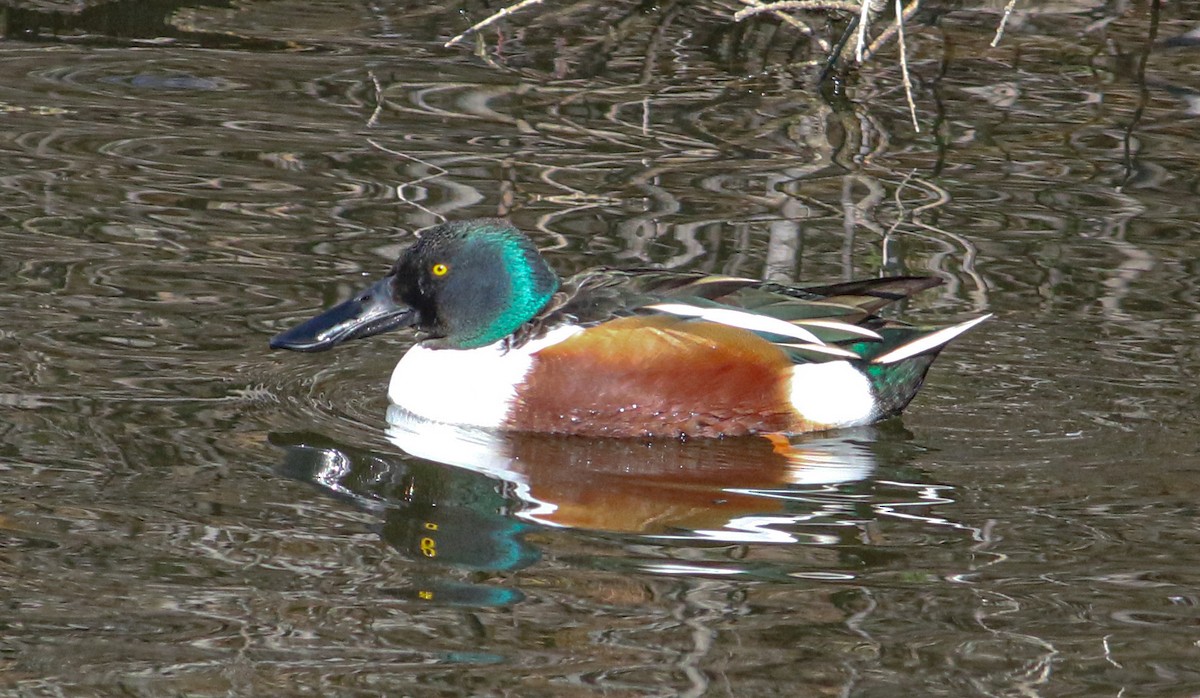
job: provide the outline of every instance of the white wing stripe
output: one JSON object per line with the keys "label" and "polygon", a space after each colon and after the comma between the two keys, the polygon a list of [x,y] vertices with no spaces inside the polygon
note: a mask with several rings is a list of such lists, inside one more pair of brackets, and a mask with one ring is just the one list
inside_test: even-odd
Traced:
{"label": "white wing stripe", "polygon": [[862,358],[854,352],[830,345],[821,345],[809,343],[802,344],[796,343],[784,343],[779,346],[783,346],[812,351],[842,358],[855,359]]}
{"label": "white wing stripe", "polygon": [[683,317],[690,317],[738,328],[790,337],[818,344],[824,344],[815,334],[791,323],[775,318],[729,308],[705,308],[679,303],[661,303],[644,306],[645,308]]}
{"label": "white wing stripe", "polygon": [[800,320],[794,321],[794,324],[824,328],[843,331],[860,336],[877,340],[883,339],[878,333],[867,328],[843,322],[833,320],[817,319],[810,320]]}

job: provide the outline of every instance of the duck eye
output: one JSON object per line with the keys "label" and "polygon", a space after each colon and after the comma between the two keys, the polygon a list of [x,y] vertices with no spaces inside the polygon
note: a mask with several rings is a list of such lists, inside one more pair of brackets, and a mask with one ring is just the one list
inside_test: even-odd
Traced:
{"label": "duck eye", "polygon": [[436,277],[441,277],[445,276],[449,272],[449,268],[446,264],[442,263],[435,263],[431,268],[431,273]]}

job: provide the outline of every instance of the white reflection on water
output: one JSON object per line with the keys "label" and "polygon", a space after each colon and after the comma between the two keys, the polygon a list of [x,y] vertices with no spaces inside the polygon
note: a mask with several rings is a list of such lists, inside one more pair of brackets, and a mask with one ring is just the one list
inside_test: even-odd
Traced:
{"label": "white reflection on water", "polygon": [[907,488],[920,488],[913,501],[882,501],[876,496],[847,491],[844,486],[869,478],[877,466],[870,446],[875,432],[868,428],[798,438],[783,446],[759,437],[705,441],[589,439],[497,433],[422,420],[393,405],[388,410],[387,438],[408,454],[480,473],[508,483],[507,491],[524,503],[515,515],[524,520],[554,527],[634,533],[661,540],[691,540],[727,543],[800,543],[808,545],[836,545],[844,536],[837,529],[862,525],[867,517],[894,516],[944,523],[946,518],[896,513],[901,506],[925,507],[953,502],[947,497],[930,498],[929,492],[951,489],[896,482]]}

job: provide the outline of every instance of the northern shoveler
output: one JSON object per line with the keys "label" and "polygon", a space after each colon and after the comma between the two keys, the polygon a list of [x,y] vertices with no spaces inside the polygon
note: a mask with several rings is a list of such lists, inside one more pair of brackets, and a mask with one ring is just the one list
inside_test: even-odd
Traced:
{"label": "northern shoveler", "polygon": [[918,327],[874,315],[883,306],[942,283],[935,277],[904,276],[807,287],[692,272],[598,268],[561,281],[527,236],[502,219],[478,219],[443,224],[427,231],[401,253],[390,274],[352,298],[272,338],[271,347],[319,352],[345,341],[412,326],[424,335],[395,365],[388,392],[390,402],[418,417],[438,422],[491,429],[617,437],[707,437],[765,433],[798,433],[871,423],[899,413],[914,397],[936,355],[948,342],[990,316],[943,327]]}

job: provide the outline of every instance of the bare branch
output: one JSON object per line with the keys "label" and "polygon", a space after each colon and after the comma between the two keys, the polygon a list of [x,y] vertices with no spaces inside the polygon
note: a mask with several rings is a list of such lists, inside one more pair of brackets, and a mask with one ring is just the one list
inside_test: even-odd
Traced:
{"label": "bare branch", "polygon": [[445,43],[444,47],[448,48],[454,46],[471,33],[476,32],[507,16],[533,5],[540,4],[544,0],[522,0],[503,8],[454,37]]}
{"label": "bare branch", "polygon": [[867,31],[871,16],[871,0],[862,0],[858,37],[855,52],[856,61],[861,64],[864,59],[863,53],[866,40]]}
{"label": "bare branch", "polygon": [[[902,73],[902,80],[913,126],[916,132],[920,132],[912,90],[912,85],[908,67],[904,28],[904,9],[902,5],[902,0],[895,0],[896,21]],[[914,6],[920,0],[914,0]]]}
{"label": "bare branch", "polygon": [[735,21],[741,21],[750,16],[766,12],[773,13],[785,10],[814,11],[832,11],[855,12],[859,11],[859,7],[852,2],[833,0],[780,0],[776,2],[762,3],[757,0],[740,0],[750,6],[738,11],[734,16]]}
{"label": "bare branch", "polygon": [[[816,37],[814,32],[808,23],[788,13],[787,10],[802,11],[833,11],[856,12],[857,8],[852,2],[833,0],[782,0],[765,4],[757,0],[739,0],[750,6],[735,13],[733,19],[739,22],[756,15],[767,13],[786,23],[805,36]],[[815,38],[822,50],[829,50],[829,44],[824,38]]]}
{"label": "bare branch", "polygon": [[[869,60],[889,41],[894,37],[902,26],[901,24],[893,24],[875,38],[867,49],[864,54],[865,59]],[[913,0],[904,10],[901,16],[905,22],[912,18],[920,8],[920,0]]]}
{"label": "bare branch", "polygon": [[991,43],[991,47],[996,47],[1002,38],[1006,24],[1016,4],[1017,0],[1009,0],[1006,6],[1002,17],[997,29],[996,35]]}

